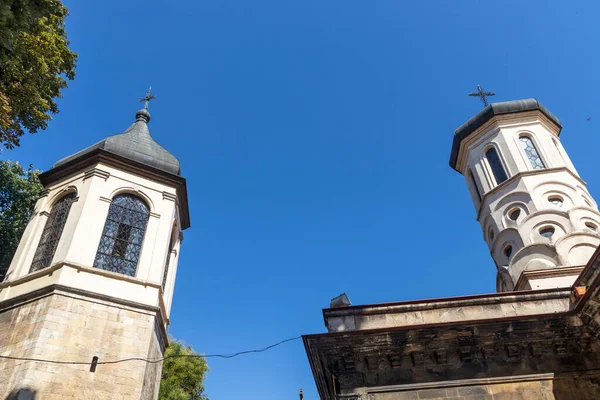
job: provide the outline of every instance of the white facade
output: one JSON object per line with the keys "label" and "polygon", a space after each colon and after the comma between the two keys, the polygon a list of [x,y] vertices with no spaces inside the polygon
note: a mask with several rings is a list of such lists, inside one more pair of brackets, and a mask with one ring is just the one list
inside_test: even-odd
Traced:
{"label": "white facade", "polygon": [[[560,125],[540,110],[497,113],[461,141],[455,168],[464,175],[477,212],[485,240],[498,269],[497,291],[564,287],[571,285],[600,243],[600,215],[597,206],[559,140]],[[494,151],[500,159],[495,162]]]}
{"label": "white facade", "polygon": [[[0,303],[51,285],[59,285],[94,293],[128,302],[159,308],[165,325],[169,324],[169,319],[181,242],[183,238],[182,230],[188,227],[187,201],[184,178],[145,166],[134,160],[127,160],[117,153],[96,151],[82,156],[77,153],[72,165],[55,167],[44,174],[54,175],[45,186],[44,196],[39,199],[4,280],[0,285]],[[116,197],[123,194],[133,195],[147,207],[147,221],[134,274],[119,273],[95,267],[95,260],[111,204]],[[51,260],[40,270],[31,269],[34,258],[54,205],[66,195],[75,195]],[[123,134],[117,136],[134,145],[159,146],[151,138],[146,125],[150,117],[146,110],[137,113],[138,121]],[[186,210],[187,221],[182,220],[181,210]]]}

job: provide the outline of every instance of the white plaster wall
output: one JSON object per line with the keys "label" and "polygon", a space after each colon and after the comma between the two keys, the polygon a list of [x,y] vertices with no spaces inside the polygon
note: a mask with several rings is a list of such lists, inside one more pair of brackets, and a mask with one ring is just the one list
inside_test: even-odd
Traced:
{"label": "white plaster wall", "polygon": [[[139,262],[133,280],[155,286],[151,290],[141,289],[143,285],[132,283],[132,280],[119,280],[118,274],[112,277],[78,272],[73,273],[66,269],[57,274],[52,278],[45,277],[23,283],[19,289],[3,290],[3,297],[16,295],[25,291],[30,291],[53,282],[89,290],[146,304],[159,305],[159,288],[162,283],[169,242],[172,236],[179,237],[179,221],[176,188],[103,163],[99,163],[61,181],[47,187],[48,193],[37,202],[33,217],[28,225],[11,264],[4,286],[28,275],[36,248],[53,203],[67,192],[77,192],[78,200],[73,203],[51,265],[64,264],[92,268],[112,197],[122,193],[132,193],[144,199],[150,208],[150,215],[141,250]],[[171,264],[162,301],[170,307],[175,278],[177,257],[172,257]],[[179,241],[175,247],[179,252]]]}

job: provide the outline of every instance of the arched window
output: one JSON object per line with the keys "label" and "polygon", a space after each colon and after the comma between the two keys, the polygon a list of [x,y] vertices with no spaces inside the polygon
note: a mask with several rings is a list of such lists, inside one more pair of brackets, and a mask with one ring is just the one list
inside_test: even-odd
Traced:
{"label": "arched window", "polygon": [[526,156],[528,159],[533,169],[544,169],[545,166],[533,142],[530,137],[526,136],[521,136],[519,139]]}
{"label": "arched window", "polygon": [[94,267],[131,276],[135,276],[141,248],[149,216],[149,209],[145,202],[138,197],[130,194],[123,194],[117,196],[112,200],[95,260]]}
{"label": "arched window", "polygon": [[[163,291],[164,291],[166,284],[167,277],[169,269],[169,266],[171,258],[171,253],[172,253],[175,242],[174,238],[172,237],[171,237],[169,242],[169,246],[166,260],[164,270],[163,276],[162,287]],[[175,225],[173,228],[173,232],[175,232]]]}
{"label": "arched window", "polygon": [[45,225],[31,265],[30,272],[37,271],[50,266],[65,225],[72,204],[76,197],[76,193],[70,193],[59,199],[53,206]]}
{"label": "arched window", "polygon": [[567,162],[567,158],[564,153],[562,148],[558,141],[555,139],[553,139],[554,145],[556,146],[557,150],[561,157],[561,158],[566,165]]}
{"label": "arched window", "polygon": [[493,148],[488,149],[485,154],[489,164],[491,168],[497,184],[499,184],[507,180],[507,176],[499,156],[495,148],[491,147]]}
{"label": "arched window", "polygon": [[472,184],[476,193],[478,200],[481,202],[482,199],[481,194],[477,185],[477,183],[473,174],[471,170],[469,170],[468,173],[469,176]]}

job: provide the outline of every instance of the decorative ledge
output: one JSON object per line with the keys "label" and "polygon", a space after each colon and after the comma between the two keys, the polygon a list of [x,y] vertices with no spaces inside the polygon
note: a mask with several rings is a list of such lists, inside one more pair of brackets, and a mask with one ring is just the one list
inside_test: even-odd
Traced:
{"label": "decorative ledge", "polygon": [[177,196],[167,192],[164,191],[162,192],[163,196],[163,200],[169,200],[175,202],[177,202]]}
{"label": "decorative ledge", "polygon": [[96,176],[105,180],[105,181],[110,177],[110,173],[106,171],[98,169],[99,168],[94,168],[90,170],[89,170],[84,173],[84,181],[92,177]]}

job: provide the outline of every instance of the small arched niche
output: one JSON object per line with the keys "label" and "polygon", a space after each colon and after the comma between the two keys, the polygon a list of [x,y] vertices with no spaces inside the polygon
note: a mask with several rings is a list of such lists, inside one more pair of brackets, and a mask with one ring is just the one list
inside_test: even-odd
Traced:
{"label": "small arched niche", "polygon": [[561,226],[557,224],[552,221],[548,221],[539,224],[534,227],[531,234],[531,238],[532,242],[537,243],[547,243],[554,242],[566,234],[565,229]]}
{"label": "small arched niche", "polygon": [[508,205],[505,210],[504,214],[504,218],[505,226],[512,227],[516,226],[529,214],[528,209],[526,205],[522,203],[514,203]]}

